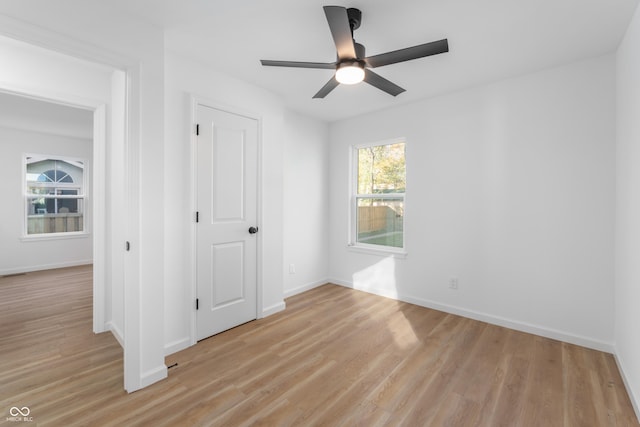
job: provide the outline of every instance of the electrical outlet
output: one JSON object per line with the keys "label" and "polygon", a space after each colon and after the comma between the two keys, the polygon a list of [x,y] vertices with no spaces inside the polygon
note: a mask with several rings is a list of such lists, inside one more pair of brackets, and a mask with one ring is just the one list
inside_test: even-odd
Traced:
{"label": "electrical outlet", "polygon": [[449,288],[455,290],[459,289],[458,288],[458,278],[456,277],[452,277],[449,281]]}
{"label": "electrical outlet", "polygon": [[291,263],[289,266],[289,274],[294,274],[296,273],[295,264]]}

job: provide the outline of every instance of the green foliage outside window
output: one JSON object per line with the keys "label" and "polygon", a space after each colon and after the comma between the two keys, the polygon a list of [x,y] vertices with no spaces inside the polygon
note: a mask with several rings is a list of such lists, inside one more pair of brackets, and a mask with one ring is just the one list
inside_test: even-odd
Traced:
{"label": "green foliage outside window", "polygon": [[358,149],[358,194],[404,193],[406,185],[405,154],[405,143],[396,143],[396,144],[372,146]]}
{"label": "green foliage outside window", "polygon": [[357,162],[356,227],[356,241],[360,243],[398,248],[404,248],[403,236],[404,204],[404,195],[406,188],[405,142],[391,144],[362,147],[357,149]]}

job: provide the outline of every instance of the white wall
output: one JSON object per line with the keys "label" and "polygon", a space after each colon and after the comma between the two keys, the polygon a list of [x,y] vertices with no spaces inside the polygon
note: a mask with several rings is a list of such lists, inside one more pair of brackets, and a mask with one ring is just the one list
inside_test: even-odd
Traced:
{"label": "white wall", "polygon": [[[92,147],[91,140],[0,127],[0,180],[4,193],[2,207],[0,211],[0,275],[77,265],[92,263],[92,233],[81,237],[46,240],[23,239],[24,220],[23,173],[24,154],[42,154],[56,156],[65,156],[85,159],[91,171]],[[90,217],[90,206],[85,211],[88,220]],[[91,191],[89,187],[87,194],[91,198]],[[90,221],[87,225],[90,231]]]}
{"label": "white wall", "polygon": [[640,238],[640,52],[640,9],[638,9],[617,52],[617,174],[616,227],[616,272],[615,305],[615,342],[617,359],[626,382],[627,388],[637,414],[640,418],[640,341],[638,331],[640,323]]}
{"label": "white wall", "polygon": [[[330,267],[333,280],[343,284],[487,321],[610,351],[613,343],[613,280],[615,149],[615,76],[614,57],[605,56],[336,123],[330,126],[331,149],[330,154],[331,174]],[[349,145],[395,138],[407,137],[406,259],[355,253],[347,248],[349,168]],[[450,277],[459,278],[459,290],[447,289]]]}
{"label": "white wall", "polygon": [[192,238],[193,220],[193,205],[191,193],[191,135],[193,131],[191,95],[213,102],[217,105],[247,112],[261,118],[262,130],[262,220],[259,226],[262,252],[261,269],[258,274],[262,281],[262,303],[258,315],[263,316],[284,308],[282,281],[283,218],[283,125],[285,110],[280,100],[268,92],[252,85],[219,73],[207,66],[167,51],[165,63],[165,135],[165,168],[166,172],[164,209],[166,221],[164,266],[165,288],[165,345],[167,353],[176,351],[190,344],[194,305],[193,246]]}
{"label": "white wall", "polygon": [[[327,282],[328,274],[328,241],[329,217],[328,176],[329,172],[328,157],[328,125],[287,110],[285,117],[284,148],[284,254],[283,258],[284,292],[286,297]],[[292,263],[294,273],[290,270]]]}

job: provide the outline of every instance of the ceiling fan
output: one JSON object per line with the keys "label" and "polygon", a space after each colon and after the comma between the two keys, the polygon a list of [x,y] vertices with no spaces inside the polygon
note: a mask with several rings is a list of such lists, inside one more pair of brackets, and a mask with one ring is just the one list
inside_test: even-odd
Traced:
{"label": "ceiling fan", "polygon": [[374,68],[424,57],[448,52],[448,40],[444,39],[368,57],[365,56],[365,48],[361,43],[356,43],[353,37],[353,32],[360,27],[362,14],[360,10],[353,8],[348,9],[340,6],[323,6],[324,10],[337,51],[337,61],[331,63],[260,60],[263,66],[293,67],[298,68],[333,69],[335,74],[312,98],[323,98],[340,84],[355,84],[364,81],[394,97],[406,90],[370,70],[370,68]]}

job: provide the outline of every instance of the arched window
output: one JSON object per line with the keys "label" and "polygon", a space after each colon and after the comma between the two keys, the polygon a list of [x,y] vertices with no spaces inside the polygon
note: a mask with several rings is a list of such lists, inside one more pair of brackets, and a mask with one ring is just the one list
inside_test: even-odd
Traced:
{"label": "arched window", "polygon": [[84,191],[84,162],[76,160],[59,158],[55,159],[33,156],[26,156],[26,194],[27,234],[67,233],[84,231],[83,211]]}
{"label": "arched window", "polygon": [[[49,182],[53,183],[64,182],[73,182],[73,180],[69,174],[63,171],[55,169],[53,169],[42,173],[38,176],[37,181],[42,182]],[[59,162],[55,160],[56,164]]]}

